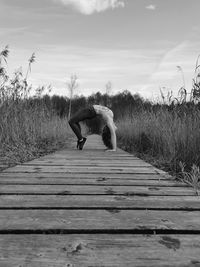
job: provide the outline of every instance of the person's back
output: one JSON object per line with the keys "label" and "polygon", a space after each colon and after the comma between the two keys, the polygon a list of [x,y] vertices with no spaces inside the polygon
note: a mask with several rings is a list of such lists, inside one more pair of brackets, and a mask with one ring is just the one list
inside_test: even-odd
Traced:
{"label": "person's back", "polygon": [[112,110],[111,111],[108,107],[100,105],[93,105],[94,108],[97,114],[99,114],[103,116],[105,116],[105,113],[108,117],[109,115],[113,120],[113,115],[114,117]]}

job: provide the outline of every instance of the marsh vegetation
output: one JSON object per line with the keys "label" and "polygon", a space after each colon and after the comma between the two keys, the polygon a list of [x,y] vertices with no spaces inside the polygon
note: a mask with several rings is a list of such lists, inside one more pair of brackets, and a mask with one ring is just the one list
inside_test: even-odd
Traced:
{"label": "marsh vegetation", "polygon": [[[137,94],[133,95],[128,91],[113,95],[97,93],[88,97],[80,96],[74,96],[70,98],[59,96],[49,96],[50,87],[41,87],[36,89],[34,95],[30,93],[33,89],[28,84],[27,80],[31,70],[31,65],[34,63],[35,57],[34,53],[29,60],[25,77],[21,70],[16,71],[13,78],[8,77],[6,67],[9,50],[7,46],[0,54],[0,150],[1,166],[3,161],[8,161],[11,163],[22,162],[62,146],[71,140],[73,135],[68,125],[67,119],[69,115],[69,109],[72,114],[78,109],[87,105],[98,104],[106,105],[112,109],[115,115],[115,120],[118,128],[117,131],[118,145],[127,151],[133,153],[160,168],[173,174],[198,188],[200,179],[200,173],[199,169],[200,163],[200,96],[199,65],[197,61],[193,83],[192,90],[188,93],[184,87],[180,89],[178,97],[173,97],[172,92],[165,97],[161,91],[161,101],[156,103],[144,99]],[[91,133],[99,133],[102,126],[99,120],[95,120],[86,122],[88,128]]]}

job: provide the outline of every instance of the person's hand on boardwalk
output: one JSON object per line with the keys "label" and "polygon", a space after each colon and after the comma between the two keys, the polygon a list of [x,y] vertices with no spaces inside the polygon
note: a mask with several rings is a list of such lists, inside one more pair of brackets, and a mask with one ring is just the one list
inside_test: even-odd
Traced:
{"label": "person's hand on boardwalk", "polygon": [[116,152],[116,149],[106,149],[105,152]]}

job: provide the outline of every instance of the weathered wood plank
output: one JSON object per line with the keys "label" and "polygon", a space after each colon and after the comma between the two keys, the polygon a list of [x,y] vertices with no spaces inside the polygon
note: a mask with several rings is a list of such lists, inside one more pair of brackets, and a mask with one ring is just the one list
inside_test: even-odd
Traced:
{"label": "weathered wood plank", "polygon": [[136,235],[94,235],[89,235],[4,235],[0,235],[0,261],[2,267],[30,266],[33,267],[88,267],[88,266],[95,267],[105,266],[114,267],[142,267],[146,266],[151,267],[158,267],[162,266],[175,267],[185,266],[198,267],[200,263],[199,249],[200,245],[200,236],[192,235],[183,236],[181,235],[150,235],[146,236]]}
{"label": "weathered wood plank", "polygon": [[[71,157],[68,154],[62,155],[59,157],[59,155],[55,154],[58,157],[54,157],[53,154],[49,154],[49,155],[34,159],[29,162],[34,162],[57,161],[63,161],[65,162],[70,161],[75,162],[77,161],[86,162],[88,161],[92,163],[93,162],[100,161],[107,162],[105,161],[116,162],[120,162],[118,161],[126,162],[126,161],[134,163],[134,162],[143,161],[142,159],[132,156],[129,154],[125,157],[116,156],[114,157],[106,156],[106,155],[99,157],[98,155],[95,157],[91,157],[87,158],[82,155],[83,156],[80,156],[77,154]],[[94,152],[93,156],[95,154]]]}
{"label": "weathered wood plank", "polygon": [[[105,150],[92,149],[86,150],[88,149],[85,149],[81,151],[74,149],[72,150],[68,149],[64,149],[66,150],[58,151],[47,156],[42,157],[45,158],[56,158],[75,159],[85,159],[87,158],[92,160],[92,159],[111,159],[109,158],[116,159],[121,159],[119,158],[126,159],[139,159],[128,153],[119,151],[118,149],[118,152],[112,152],[106,153]],[[97,156],[94,158],[94,153]]]}
{"label": "weathered wood plank", "polygon": [[[190,235],[182,236],[163,235],[151,236],[137,235],[138,232],[161,230],[166,231],[200,231],[200,207],[199,196],[193,196],[194,191],[183,184],[177,183],[166,173],[121,150],[116,152],[106,153],[99,137],[90,136],[82,152],[75,149],[67,149],[6,170],[0,174],[0,233],[5,234],[0,236],[0,267],[17,266],[30,266],[34,267],[53,266],[83,267],[118,266],[172,266],[197,266],[200,262],[199,256],[200,236]],[[47,235],[31,235],[37,230],[41,232],[57,231],[62,234]],[[20,230],[20,235],[10,235],[9,231],[13,232]],[[113,232],[115,230],[115,235],[104,235],[99,233]],[[124,235],[124,230],[135,234]],[[26,231],[29,231],[29,235],[22,234]],[[121,231],[121,235],[117,235],[117,231]],[[91,233],[85,236],[84,232]],[[63,231],[68,231],[62,235]],[[75,235],[71,232],[80,234]]]}
{"label": "weathered wood plank", "polygon": [[153,166],[148,163],[142,162],[137,161],[133,163],[133,162],[110,162],[111,161],[107,162],[100,161],[90,162],[89,160],[85,162],[77,161],[65,161],[59,160],[53,161],[55,160],[49,161],[33,161],[29,163],[23,163],[22,166],[33,166],[31,167],[40,166],[74,166],[79,168],[82,167],[115,167],[113,168],[118,167],[119,169],[119,165],[121,167],[127,168],[138,167],[151,167]]}
{"label": "weathered wood plank", "polygon": [[172,189],[181,187],[184,191],[187,187],[190,190],[186,184],[181,183],[176,183],[169,181],[149,180],[144,180],[118,179],[102,177],[98,177],[93,179],[77,178],[55,178],[51,178],[40,176],[36,178],[32,177],[28,178],[22,178],[19,177],[15,178],[9,177],[0,178],[0,185],[29,185],[27,184],[44,185],[93,185],[122,186],[133,186],[137,187],[138,186],[157,187],[161,188],[166,187],[171,187]]}
{"label": "weathered wood plank", "polygon": [[104,178],[107,179],[116,179],[127,180],[125,179],[132,180],[164,180],[175,181],[173,180],[175,179],[168,175],[167,175],[153,174],[155,173],[149,174],[140,174],[124,173],[123,175],[119,173],[106,173],[102,174],[101,172],[97,173],[86,173],[88,174],[82,173],[72,173],[74,174],[68,173],[49,173],[32,173],[16,172],[18,173],[12,172],[0,172],[0,181],[4,178],[14,178],[12,179],[21,178],[28,178],[26,179],[35,178],[71,178],[94,179]]}
{"label": "weathered wood plank", "polygon": [[[86,158],[84,155],[80,156],[77,154],[73,156],[67,155],[69,154],[61,155],[60,157],[56,154],[54,154],[58,156],[54,156],[53,154],[49,154],[49,155],[38,158],[32,160],[27,162],[42,162],[57,161],[70,162],[68,161],[75,162],[83,162],[81,163],[87,162],[94,163],[99,161],[102,162],[112,162],[116,163],[121,161],[123,163],[128,162],[132,162],[133,164],[139,162],[143,162],[143,160],[139,158],[131,156],[129,153],[127,156],[128,157],[122,157],[118,156],[112,157],[104,155],[104,157],[99,157],[97,154],[96,157],[93,157]],[[95,153],[93,153],[93,156],[94,156]],[[81,153],[83,153],[82,151]],[[128,156],[129,154],[130,156]]]}
{"label": "weathered wood plank", "polygon": [[0,194],[39,194],[37,195],[44,194],[56,194],[73,195],[71,194],[80,195],[84,194],[89,195],[137,195],[148,196],[153,195],[151,196],[159,195],[176,196],[180,195],[185,196],[189,196],[195,195],[195,191],[191,188],[185,187],[186,188],[176,187],[162,187],[150,186],[152,187],[144,186],[136,186],[138,187],[127,185],[129,186],[116,186],[94,185],[53,185],[22,185],[16,184],[18,185],[0,185]]}
{"label": "weathered wood plank", "polygon": [[[119,151],[117,152],[106,153],[105,151],[99,151],[95,149],[85,150],[84,148],[82,151],[76,150],[70,150],[66,149],[60,152],[58,150],[57,152],[38,158],[38,160],[42,159],[47,160],[45,159],[53,160],[51,159],[74,160],[85,160],[87,159],[92,161],[99,160],[119,160],[121,159],[122,161],[129,160],[133,160],[131,161],[138,160],[142,160],[139,158],[134,156],[129,153],[125,152],[121,153]],[[94,156],[95,154],[95,158]]]}
{"label": "weathered wood plank", "polygon": [[[184,210],[200,210],[200,204],[199,197],[195,196],[150,196],[146,197],[138,196],[133,196],[101,195],[95,195],[97,196],[89,195],[54,195],[56,196],[48,195],[40,195],[39,197],[36,195],[0,195],[0,209],[13,208],[56,208],[61,209],[68,208],[89,208],[93,209],[98,208],[115,208],[122,209],[120,208],[129,209],[154,209],[177,210],[175,209]],[[192,212],[190,215],[192,216]]]}
{"label": "weathered wood plank", "polygon": [[129,230],[133,231],[140,230],[162,230],[180,230],[184,231],[187,230],[200,231],[200,211],[194,211],[190,212],[182,211],[167,211],[159,210],[161,211],[149,210],[84,210],[80,209],[76,210],[40,210],[0,210],[0,231],[21,230],[38,230],[57,229],[75,231],[75,230],[82,231],[87,230],[91,232],[93,230],[97,231],[102,230],[106,231],[111,230]]}
{"label": "weathered wood plank", "polygon": [[158,172],[156,168],[152,167],[127,167],[127,168],[119,166],[120,167],[106,167],[108,166],[102,167],[93,167],[95,166],[83,167],[85,166],[78,167],[60,166],[37,166],[37,167],[17,165],[17,166],[7,169],[2,172],[31,172],[35,173],[40,172],[48,172],[55,173],[53,172],[66,173],[116,173],[122,173],[120,174],[127,173],[135,174],[139,173],[152,174],[157,174]]}
{"label": "weathered wood plank", "polygon": [[140,165],[145,164],[150,165],[150,164],[138,158],[133,157],[131,158],[125,158],[121,157],[117,158],[108,157],[98,158],[95,157],[91,158],[84,158],[86,157],[78,158],[78,155],[77,158],[67,158],[61,157],[63,158],[46,157],[35,159],[31,161],[22,164],[28,165],[29,164],[42,164],[40,165],[47,164],[60,163],[67,164],[71,163],[72,164],[92,164],[90,165],[97,164],[108,164],[106,165],[113,164],[117,164],[132,165],[130,166],[140,164]]}

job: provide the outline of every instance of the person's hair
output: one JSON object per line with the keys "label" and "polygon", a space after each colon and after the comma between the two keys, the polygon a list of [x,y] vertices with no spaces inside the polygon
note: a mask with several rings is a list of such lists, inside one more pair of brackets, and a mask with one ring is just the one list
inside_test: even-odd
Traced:
{"label": "person's hair", "polygon": [[102,139],[105,146],[110,149],[113,149],[111,141],[111,135],[109,127],[107,126],[108,125],[104,126],[102,133]]}

